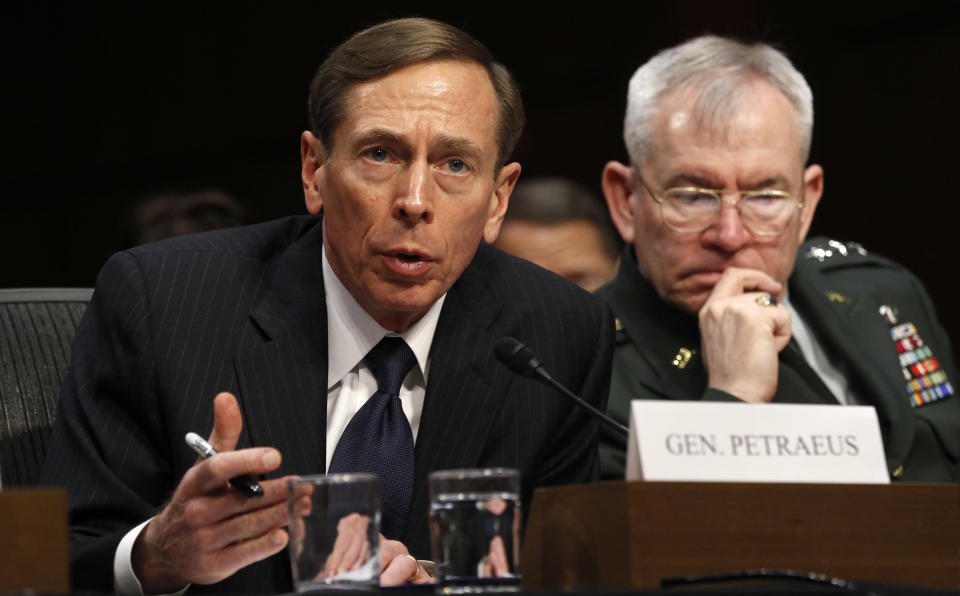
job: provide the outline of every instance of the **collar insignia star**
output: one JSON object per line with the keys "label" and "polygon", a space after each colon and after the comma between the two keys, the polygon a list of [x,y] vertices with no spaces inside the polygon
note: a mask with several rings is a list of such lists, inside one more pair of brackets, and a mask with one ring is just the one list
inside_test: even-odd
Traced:
{"label": "collar insignia star", "polygon": [[689,348],[681,347],[672,360],[672,364],[679,369],[684,369],[689,363],[697,351]]}

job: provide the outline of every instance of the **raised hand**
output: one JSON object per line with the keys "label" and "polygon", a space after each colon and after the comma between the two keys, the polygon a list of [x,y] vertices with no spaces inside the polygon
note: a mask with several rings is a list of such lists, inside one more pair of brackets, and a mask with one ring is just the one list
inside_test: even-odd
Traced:
{"label": "raised hand", "polygon": [[281,454],[273,448],[252,448],[234,451],[242,428],[242,417],[235,397],[229,393],[219,393],[214,400],[214,428],[208,441],[220,453],[208,459],[200,459],[184,475],[169,502],[146,526],[135,542],[132,556],[133,568],[145,593],[174,592],[190,583],[209,584],[227,578],[241,568],[277,553],[287,545],[288,535],[283,528],[287,523],[286,503],[287,497],[286,477],[260,482],[264,492],[263,498],[249,498],[230,488],[229,479],[242,474],[260,475],[277,469],[281,461]]}
{"label": "raised hand", "polygon": [[701,335],[701,347],[708,376],[708,387],[723,390],[747,402],[769,402],[776,391],[778,374],[778,354],[789,342],[791,334],[791,320],[789,311],[778,303],[763,305],[757,300],[769,295],[775,297],[781,295],[783,289],[781,284],[762,271],[750,269],[728,268],[699,312],[699,323]]}

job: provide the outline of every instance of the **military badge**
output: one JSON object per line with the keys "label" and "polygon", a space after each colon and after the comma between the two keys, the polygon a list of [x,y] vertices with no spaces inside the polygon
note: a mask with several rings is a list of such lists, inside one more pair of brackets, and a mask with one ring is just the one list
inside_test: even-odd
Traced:
{"label": "military badge", "polygon": [[681,347],[672,361],[673,366],[683,370],[689,363],[697,351],[689,348]]}
{"label": "military badge", "polygon": [[897,350],[911,406],[916,407],[937,401],[953,394],[954,390],[946,374],[933,354],[931,348],[925,344],[913,323],[907,322],[902,324],[892,326],[890,330],[891,338]]}

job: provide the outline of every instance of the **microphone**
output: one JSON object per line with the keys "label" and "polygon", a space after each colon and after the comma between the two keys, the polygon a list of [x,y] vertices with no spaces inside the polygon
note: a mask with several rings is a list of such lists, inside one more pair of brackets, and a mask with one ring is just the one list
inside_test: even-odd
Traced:
{"label": "microphone", "polygon": [[579,405],[608,425],[621,433],[626,437],[629,432],[627,427],[617,422],[575,394],[551,376],[546,370],[530,348],[518,340],[512,337],[502,337],[495,343],[495,353],[498,359],[512,371],[527,378],[533,378],[553,387],[573,400]]}

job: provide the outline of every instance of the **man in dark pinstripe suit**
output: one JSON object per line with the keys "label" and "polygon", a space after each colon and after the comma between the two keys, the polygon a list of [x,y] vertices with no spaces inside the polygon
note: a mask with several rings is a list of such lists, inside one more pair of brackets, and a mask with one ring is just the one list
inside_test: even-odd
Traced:
{"label": "man in dark pinstripe suit", "polygon": [[[613,339],[612,316],[598,300],[558,277],[491,248],[521,166],[507,161],[524,121],[519,94],[508,72],[475,39],[445,24],[407,18],[368,29],[339,46],[321,66],[310,90],[311,130],[301,135],[302,181],[309,215],[162,242],[115,254],[100,273],[94,298],[79,330],[44,479],[70,489],[74,587],[121,592],[171,592],[188,586],[224,592],[290,590],[291,582],[286,546],[285,475],[325,472],[340,433],[376,387],[363,355],[387,334],[402,337],[417,359],[399,395],[416,443],[412,498],[401,541],[382,541],[383,584],[425,580],[411,555],[428,556],[426,475],[434,469],[507,465],[520,470],[524,503],[536,486],[589,481],[597,475],[597,423],[547,388],[515,376],[495,360],[492,347],[500,336],[515,336],[530,344],[561,381],[602,409],[607,395]],[[185,432],[213,427],[210,442],[222,453],[199,464],[182,443]],[[264,475],[262,499],[248,499],[229,489],[227,479],[240,474]]]}

